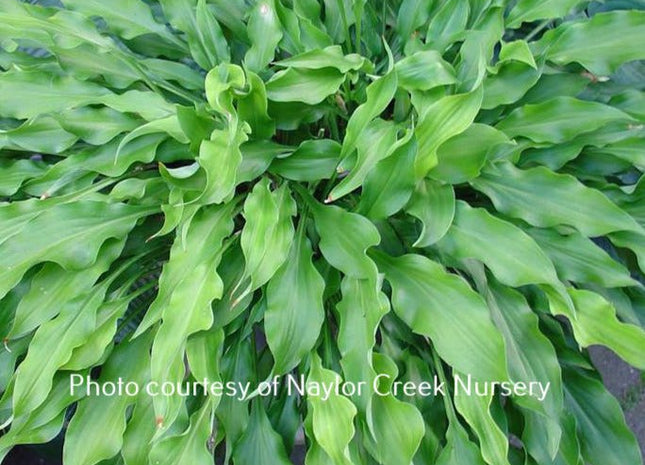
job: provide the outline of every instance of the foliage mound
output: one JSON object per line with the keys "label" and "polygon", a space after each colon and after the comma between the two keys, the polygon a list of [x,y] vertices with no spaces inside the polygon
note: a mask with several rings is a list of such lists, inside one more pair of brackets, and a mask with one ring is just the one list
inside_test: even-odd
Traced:
{"label": "foliage mound", "polygon": [[[617,401],[605,390],[584,348],[604,344],[632,365],[645,370],[645,293],[639,281],[645,266],[644,95],[645,15],[636,2],[453,0],[60,0],[34,4],[0,1],[0,221],[0,330],[5,347],[0,354],[0,458],[17,444],[44,443],[64,434],[64,464],[210,464],[216,458],[239,465],[282,464],[304,436],[307,465],[507,464],[628,465],[642,463],[636,442],[626,426]],[[252,395],[241,401],[229,395],[90,395],[69,389],[72,375],[91,376],[104,386],[118,381],[176,383],[196,381],[258,383],[291,373],[313,383],[343,380],[389,390],[394,382],[445,381],[446,396],[332,393],[330,397],[288,395],[284,382],[273,396]],[[476,381],[550,382],[548,396],[455,395],[452,379],[469,375]]]}

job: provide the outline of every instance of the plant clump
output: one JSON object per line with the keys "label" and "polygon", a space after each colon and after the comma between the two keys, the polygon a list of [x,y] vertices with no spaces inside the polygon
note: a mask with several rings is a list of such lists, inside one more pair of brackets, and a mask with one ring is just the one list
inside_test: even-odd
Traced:
{"label": "plant clump", "polygon": [[55,0],[35,3],[0,1],[0,332],[5,348],[0,351],[0,459],[16,445],[52,442],[62,431],[64,464],[288,464],[293,451],[304,445],[307,465],[516,465],[630,465],[642,462],[636,441],[626,425],[618,402],[606,391],[585,350],[594,343],[607,346],[632,366],[645,370],[645,292],[641,283],[645,266],[645,96],[645,13],[636,1],[452,0]]}

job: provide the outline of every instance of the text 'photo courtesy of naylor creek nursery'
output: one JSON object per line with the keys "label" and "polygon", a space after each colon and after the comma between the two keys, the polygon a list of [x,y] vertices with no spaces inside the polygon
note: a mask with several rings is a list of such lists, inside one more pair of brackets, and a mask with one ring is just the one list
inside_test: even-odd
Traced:
{"label": "text 'photo courtesy of naylor creek nursery'", "polygon": [[645,426],[645,0],[0,0],[0,462],[4,465],[643,465]]}

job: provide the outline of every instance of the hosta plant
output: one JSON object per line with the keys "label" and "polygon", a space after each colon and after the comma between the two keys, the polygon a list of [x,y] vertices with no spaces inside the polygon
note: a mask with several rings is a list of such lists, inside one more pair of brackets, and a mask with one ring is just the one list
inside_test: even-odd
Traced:
{"label": "hosta plant", "polygon": [[[294,450],[305,450],[307,465],[481,465],[636,465],[642,458],[617,401],[606,391],[585,350],[589,345],[604,344],[633,366],[645,369],[645,293],[639,281],[645,268],[645,95],[645,14],[638,1],[520,0],[54,0],[35,3],[0,1],[0,332],[4,342],[0,350],[0,458],[18,444],[61,443],[64,464],[288,464]],[[466,379],[480,387],[478,393],[458,394]],[[535,383],[548,388],[544,395],[526,395]],[[288,380],[303,381],[306,390],[289,389]],[[324,393],[309,386],[338,386]],[[162,393],[143,390],[152,385],[165,388]]]}

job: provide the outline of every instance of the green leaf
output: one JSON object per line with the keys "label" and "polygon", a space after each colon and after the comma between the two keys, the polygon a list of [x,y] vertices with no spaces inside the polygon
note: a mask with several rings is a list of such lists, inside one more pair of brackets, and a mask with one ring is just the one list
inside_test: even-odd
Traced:
{"label": "green leaf", "polygon": [[[31,337],[26,337],[12,341],[5,341],[7,348],[8,346],[10,351],[5,349],[4,352],[0,353],[0,391],[7,392],[10,388],[10,382],[13,375],[13,371],[16,367],[16,363],[19,358],[24,356],[27,351]],[[9,414],[8,408],[3,413]],[[2,329],[6,331],[6,327]],[[2,451],[0,449],[0,456]]]}
{"label": "green leaf", "polygon": [[462,132],[471,125],[480,108],[482,97],[482,91],[480,87],[476,90],[462,94],[445,96],[426,108],[417,108],[419,115],[419,121],[415,130],[418,143],[418,153],[415,165],[417,177],[422,179],[437,163],[436,151],[441,144],[452,137]]}
{"label": "green leaf", "polygon": [[282,393],[276,400],[268,410],[268,414],[277,432],[281,436],[287,451],[292,451],[301,422],[301,415],[299,409],[299,400],[297,396]]}
{"label": "green leaf", "polygon": [[[619,66],[626,62],[645,58],[645,51],[639,45],[645,38],[645,11],[613,11],[594,15],[590,20],[566,23],[544,35],[539,46],[546,47],[546,58],[557,64],[565,64],[573,62],[578,62],[595,74],[606,77],[616,71]],[[620,34],[615,33],[620,30]]]}
{"label": "green leaf", "polygon": [[237,123],[237,121],[230,121],[235,114],[235,110],[233,106],[233,90],[242,91],[246,83],[246,75],[241,67],[233,64],[220,64],[208,72],[205,79],[205,84],[206,98],[210,106],[215,110],[219,112],[232,123]]}
{"label": "green leaf", "polygon": [[608,347],[630,364],[640,369],[645,368],[645,356],[642,349],[645,343],[645,331],[641,328],[631,324],[623,323],[617,320],[614,307],[598,294],[584,290],[570,289],[569,291],[577,310],[576,319],[571,321],[576,339],[582,347],[587,347],[593,344],[601,344]]}
{"label": "green leaf", "polygon": [[233,1],[221,0],[210,0],[208,4],[215,17],[220,22],[229,29],[241,40],[246,43],[248,43],[248,38],[246,35],[246,26],[243,21],[246,12],[244,2],[237,0]]}
{"label": "green leaf", "polygon": [[249,71],[247,74],[249,88],[247,96],[239,100],[237,107],[238,113],[240,118],[248,123],[251,128],[251,133],[254,138],[261,139],[269,139],[274,135],[275,129],[275,124],[267,114],[267,101],[265,85],[258,75]]}
{"label": "green leaf", "polygon": [[615,231],[632,231],[641,233],[641,228],[630,216],[619,208],[597,190],[587,187],[570,175],[557,174],[543,167],[532,168],[527,170],[519,170],[509,163],[503,162],[490,167],[478,178],[471,181],[472,186],[489,196],[498,210],[513,217],[520,218],[532,225],[540,227],[552,227],[558,225],[571,225],[588,237],[599,236]]}
{"label": "green leaf", "polygon": [[37,163],[31,160],[19,160],[15,161],[0,160],[0,195],[5,196],[9,196],[16,193],[25,180],[36,177],[43,173],[44,169],[43,165]]}
{"label": "green leaf", "polygon": [[248,138],[249,129],[246,125],[240,128],[213,131],[210,140],[204,140],[201,145],[198,160],[201,167],[205,170],[207,181],[203,193],[203,202],[210,203],[221,203],[231,197],[237,183],[237,174],[242,161],[242,155],[240,147]]}
{"label": "green leaf", "polygon": [[303,123],[308,124],[320,121],[323,117],[329,108],[325,108],[326,105],[318,105],[312,106],[299,102],[276,102],[269,100],[269,114],[276,122],[276,128],[283,130],[297,130]]}
{"label": "green leaf", "polygon": [[[296,0],[294,3],[294,10],[298,16],[301,33],[300,37],[303,46],[307,49],[321,49],[332,45],[332,38],[324,31],[324,27],[320,26],[320,16],[312,17],[313,21],[312,21],[305,12],[302,16],[299,10],[300,1]],[[316,2],[316,7],[320,10],[320,5]]]}
{"label": "green leaf", "polygon": [[158,193],[162,192],[166,195],[167,191],[167,187],[161,178],[151,178],[146,180],[134,179],[127,179],[117,184],[110,193],[110,197],[118,201],[130,200],[137,199],[137,200],[155,198],[155,192]]}
{"label": "green leaf", "polygon": [[[109,204],[97,201],[80,201],[72,203],[56,205],[41,213],[17,233],[0,244],[0,263],[2,267],[0,274],[0,296],[4,296],[22,277],[27,270],[34,265],[46,261],[52,261],[67,269],[77,269],[86,268],[94,263],[101,246],[107,239],[124,237],[135,225],[138,219],[154,212],[154,210],[122,204]],[[28,250],[23,247],[25,243],[30,243]]]}
{"label": "green leaf", "polygon": [[[211,302],[222,297],[223,283],[216,270],[222,257],[223,240],[230,235],[233,227],[231,216],[232,204],[228,205],[206,208],[197,213],[192,220],[183,245],[178,235],[172,248],[170,260],[164,268],[163,281],[160,277],[160,289],[144,320],[137,330],[138,335],[160,315],[163,321],[156,334],[151,350],[151,379],[160,385],[165,382],[180,382],[184,375],[184,355],[186,340],[191,334],[210,328],[213,322]],[[155,396],[154,401],[156,414],[163,422],[164,429],[171,425],[178,413],[182,400],[176,396]],[[203,244],[204,253],[195,257],[189,257],[196,251],[195,244]]]}
{"label": "green leaf", "polygon": [[[223,396],[216,412],[220,427],[224,430],[226,437],[227,456],[225,462],[232,456],[234,446],[239,439],[248,429],[250,418],[248,401],[240,401],[231,396]],[[236,340],[234,344],[224,355],[222,361],[222,378],[245,383],[256,383],[254,373],[253,347],[249,337]]]}
{"label": "green leaf", "polygon": [[418,183],[416,189],[411,198],[405,210],[410,214],[419,219],[422,223],[422,230],[419,236],[413,245],[416,247],[426,247],[435,243],[441,239],[449,229],[455,214],[455,196],[454,189],[449,185],[442,185],[430,179],[424,179]]}
{"label": "green leaf", "polygon": [[150,443],[156,430],[155,418],[152,397],[144,394],[139,396],[133,410],[133,412],[127,424],[123,439],[121,454],[126,465],[135,465],[143,463],[147,463],[150,449]]}
{"label": "green leaf", "polygon": [[110,352],[118,328],[117,321],[124,316],[132,299],[128,296],[105,302],[100,306],[97,312],[95,329],[86,342],[73,350],[72,354],[67,362],[61,368],[65,370],[80,370],[101,363]]}
{"label": "green leaf", "polygon": [[250,15],[247,28],[248,36],[251,42],[251,48],[247,51],[244,61],[248,69],[255,72],[261,70],[274,59],[275,49],[283,36],[282,29],[276,11],[274,0],[262,0],[257,2]]}
{"label": "green leaf", "polygon": [[109,90],[99,85],[85,81],[79,81],[71,77],[58,77],[48,76],[42,72],[13,70],[0,73],[0,92],[4,97],[0,103],[0,111],[3,115],[20,119],[30,118],[43,113],[49,113],[100,102],[101,96],[110,94]]}
{"label": "green leaf", "polygon": [[[221,328],[211,327],[208,331],[204,331],[194,334],[187,340],[186,349],[186,357],[193,377],[197,380],[208,379],[210,382],[221,381],[220,366],[222,354],[224,347],[224,333]],[[219,399],[215,396],[215,407]]]}
{"label": "green leaf", "polygon": [[[375,456],[378,461],[384,465],[394,465],[404,463],[410,463],[418,450],[424,433],[425,427],[422,415],[414,405],[400,400],[391,394],[374,396],[371,408],[371,431],[373,431],[373,447],[376,451]],[[397,377],[398,371],[395,363],[385,355],[378,353],[373,353],[375,370],[380,374],[387,374],[389,378],[380,377],[378,389],[382,393],[391,391],[392,383]]]}
{"label": "green leaf", "polygon": [[68,361],[72,353],[73,349],[83,344],[92,333],[95,327],[97,309],[105,297],[108,282],[104,282],[94,288],[89,292],[76,296],[81,305],[75,306],[70,306],[64,313],[40,326],[34,335],[27,355],[16,371],[13,398],[13,414],[15,418],[26,416],[33,410],[43,403],[52,387],[52,382],[55,372]]}
{"label": "green leaf", "polygon": [[86,43],[78,46],[72,49],[57,49],[57,57],[61,67],[65,72],[72,73],[80,80],[85,80],[93,78],[103,79],[111,86],[118,89],[124,89],[136,82],[145,79],[145,75],[138,71],[135,66],[124,66],[124,60],[132,65],[132,61],[122,55],[118,55]]}
{"label": "green leaf", "polygon": [[452,43],[462,37],[465,30],[469,15],[470,7],[470,3],[457,0],[446,0],[431,17],[426,34],[426,43],[430,44],[433,49],[442,52]]}
{"label": "green leaf", "polygon": [[[373,253],[379,269],[384,272],[392,287],[392,304],[397,315],[416,333],[429,337],[440,356],[458,370],[470,374],[477,379],[503,380],[507,378],[504,345],[501,335],[492,322],[486,305],[481,297],[472,290],[464,280],[455,275],[446,272],[442,266],[422,256],[410,254],[395,258],[389,257],[381,253]],[[463,358],[464,352],[470,355]],[[455,310],[447,310],[448,306]]]}
{"label": "green leaf", "polygon": [[494,7],[482,12],[477,16],[475,10],[471,13],[477,20],[475,29],[467,31],[459,53],[459,59],[457,67],[457,77],[460,84],[456,87],[459,92],[472,91],[480,87],[487,71],[487,65],[493,58],[496,45],[502,38],[504,34],[503,9],[499,7]]}
{"label": "green leaf", "polygon": [[155,158],[157,150],[162,141],[168,137],[164,134],[149,134],[138,138],[127,144],[121,151],[117,160],[115,160],[115,154],[119,144],[117,138],[104,146],[87,148],[73,154],[54,165],[40,178],[29,181],[26,187],[32,195],[37,195],[47,198],[63,189],[88,173],[95,172],[109,176],[118,176],[124,173],[135,162],[150,162]]}
{"label": "green leaf", "polygon": [[120,141],[114,156],[115,164],[116,166],[121,150],[130,143],[140,137],[152,134],[162,133],[172,137],[179,142],[184,144],[189,142],[189,140],[183,131],[177,116],[175,114],[143,124],[124,136]]}
{"label": "green leaf", "polygon": [[227,59],[228,51],[219,25],[208,9],[206,3],[202,0],[160,0],[163,13],[170,24],[175,28],[185,33],[189,48],[192,56],[199,66],[208,71],[219,62]]}
{"label": "green leaf", "polygon": [[[110,396],[104,395],[90,396],[80,402],[69,424],[66,434],[66,439],[63,450],[63,458],[65,462],[74,465],[92,465],[112,457],[118,453],[122,445],[122,437],[126,427],[126,415],[128,406],[135,402],[135,397],[129,396],[125,394]],[[102,387],[105,383],[116,384],[119,379],[135,383],[139,386],[145,378],[144,374],[149,367],[149,353],[151,337],[142,337],[129,344],[122,344],[118,346],[105,364],[98,382]]]}
{"label": "green leaf", "polygon": [[147,4],[139,0],[130,1],[126,0],[118,0],[109,4],[97,0],[64,0],[63,3],[69,9],[80,12],[89,17],[96,16],[103,18],[109,26],[110,30],[126,39],[129,39],[146,34],[155,34],[167,40],[172,36],[165,26],[155,21],[150,8]]}
{"label": "green leaf", "polygon": [[331,95],[336,93],[345,80],[345,76],[338,71],[332,68],[325,68],[317,70],[313,70],[291,68],[277,72],[266,84],[267,97],[274,102],[302,102],[309,105],[315,105],[321,102]]}
{"label": "green leaf", "polygon": [[0,460],[4,457],[12,447],[18,444],[46,443],[54,439],[61,432],[66,415],[67,407],[80,399],[82,395],[77,392],[72,395],[69,388],[69,373],[57,373],[54,377],[47,399],[37,408],[31,411],[24,417],[15,417],[11,425],[11,429],[0,437]]}
{"label": "green leaf", "polygon": [[515,103],[523,97],[538,81],[541,75],[541,70],[537,69],[532,65],[516,61],[501,63],[499,69],[496,74],[490,75],[485,78],[483,83],[484,91],[484,96],[482,104],[482,109],[492,109],[502,105],[507,105]]}
{"label": "green leaf", "polygon": [[623,92],[613,97],[610,101],[611,104],[631,115],[638,118],[645,118],[645,110],[643,110],[645,99],[645,93],[634,89],[628,89]]}
{"label": "green leaf", "polygon": [[[333,393],[327,398],[323,397],[322,391],[319,395],[307,395],[307,403],[311,418],[312,429],[315,440],[331,459],[334,465],[350,465],[354,462],[350,459],[348,445],[354,435],[354,429],[353,420],[357,412],[355,407],[350,400],[342,395]],[[328,386],[337,383],[342,383],[340,376],[333,371],[323,368],[319,357],[315,353],[312,357],[312,362],[307,381],[308,385]]]}
{"label": "green leaf", "polygon": [[311,262],[312,252],[308,239],[304,235],[304,228],[299,226],[300,230],[292,244],[287,260],[271,279],[266,288],[267,304],[264,320],[264,327],[268,345],[274,358],[273,374],[284,374],[296,366],[315,344],[324,319],[323,296],[325,282]]}
{"label": "green leaf", "polygon": [[[196,29],[203,44],[203,50],[208,56],[209,63],[226,62],[230,61],[230,52],[228,44],[221,28],[215,16],[212,12],[205,0],[198,0],[195,13]],[[216,58],[212,56],[214,50]]]}
{"label": "green leaf", "polygon": [[223,297],[213,303],[214,327],[222,327],[228,324],[245,311],[251,302],[253,295],[254,294],[239,286],[244,276],[245,266],[244,256],[239,245],[234,243],[229,248],[224,254],[220,265],[218,271],[224,283]]}
{"label": "green leaf", "polygon": [[4,203],[0,204],[0,219],[2,220],[4,229],[4,237],[0,240],[0,244],[4,243],[10,238],[20,232],[31,220],[35,218],[48,208],[58,203],[57,199],[47,199],[43,200],[33,199],[29,199],[20,202]]}
{"label": "green leaf", "polygon": [[354,111],[347,124],[346,134],[342,144],[341,155],[341,160],[345,160],[355,149],[361,137],[371,121],[381,114],[394,96],[397,86],[397,78],[396,73],[390,72],[376,80],[367,87],[366,92],[366,101],[362,104]]}
{"label": "green leaf", "polygon": [[612,143],[600,148],[590,148],[585,150],[585,153],[589,155],[597,155],[602,157],[615,156],[629,163],[641,171],[645,171],[645,139],[639,138],[628,138],[615,143]]}
{"label": "green leaf", "polygon": [[325,8],[324,23],[326,30],[336,43],[341,43],[349,39],[349,27],[354,21],[351,8],[351,3],[346,0],[323,0]]}
{"label": "green leaf", "polygon": [[[372,362],[373,348],[376,342],[376,333],[381,319],[389,310],[389,302],[387,298],[380,290],[381,283],[373,283],[368,280],[344,277],[341,284],[342,299],[336,306],[336,310],[339,316],[339,328],[337,344],[341,355],[340,363],[343,369],[345,381],[357,384],[364,381],[367,386],[371,386],[376,375]],[[352,396],[352,400],[362,415],[368,414],[372,400],[371,389],[361,396],[357,395]]]}
{"label": "green leaf", "polygon": [[605,251],[596,245],[589,239],[576,232],[564,236],[550,229],[542,229],[532,228],[527,231],[535,240],[552,261],[561,278],[580,283],[594,283],[604,287],[620,287],[637,285],[636,281],[630,277],[628,270],[619,263],[611,258]]}
{"label": "green leaf", "polygon": [[563,96],[576,96],[586,88],[589,83],[589,79],[583,75],[578,74],[560,73],[554,74],[543,74],[534,87],[529,90],[522,99],[520,103],[535,103]]}
{"label": "green leaf", "polygon": [[[0,147],[5,148],[22,151],[30,151],[55,154],[63,152],[71,147],[79,139],[75,135],[65,130],[58,120],[49,116],[43,116],[29,120],[16,128],[7,130],[0,130]],[[19,160],[16,165],[22,168],[16,169],[17,173],[12,175],[11,170],[2,176],[7,176],[9,180],[5,182],[12,186],[16,181],[11,179],[15,176],[23,172],[26,168],[25,164],[26,160]],[[9,195],[14,193],[10,191]]]}
{"label": "green leaf", "polygon": [[456,81],[455,73],[451,65],[442,59],[441,55],[435,50],[424,51],[418,52],[397,62],[394,68],[398,78],[398,85],[407,90],[419,90],[424,91],[432,89],[439,86],[454,84]]}
{"label": "green leaf", "polygon": [[134,90],[118,95],[114,94],[104,87],[87,81],[81,81],[69,76],[58,77],[37,71],[19,71],[14,70],[0,73],[0,92],[5,96],[0,103],[0,111],[3,115],[20,119],[30,118],[42,114],[61,111],[92,104],[103,104],[119,111],[139,113],[146,119],[158,119],[174,112],[173,107],[157,94],[149,92]]}
{"label": "green leaf", "polygon": [[385,121],[381,119],[375,119],[362,129],[361,133],[356,142],[356,148],[357,152],[353,166],[342,166],[338,169],[349,170],[348,174],[333,188],[325,202],[332,202],[348,194],[361,185],[368,174],[378,162],[390,156],[400,143],[405,141],[405,137],[402,141],[397,141],[397,128],[393,123]]}
{"label": "green leaf", "polygon": [[600,381],[580,372],[569,369],[564,372],[566,400],[567,406],[573,413],[577,421],[577,433],[580,443],[583,457],[586,462],[594,465],[599,464],[616,465],[628,463],[640,464],[641,460],[638,445],[633,434],[626,425],[622,412],[617,400],[607,391]]}
{"label": "green leaf", "polygon": [[85,107],[63,112],[55,116],[62,128],[89,143],[95,145],[102,145],[110,141],[118,135],[124,132],[133,130],[142,123],[128,114],[121,113],[109,108],[104,108],[96,109],[89,107]]}
{"label": "green leaf", "polygon": [[101,97],[100,102],[109,107],[121,112],[138,114],[147,121],[152,121],[163,118],[176,113],[175,106],[156,93],[147,91],[129,90],[122,94],[112,94]]}
{"label": "green leaf", "polygon": [[612,122],[632,120],[630,116],[615,108],[596,102],[590,102],[568,97],[560,97],[538,104],[526,105],[515,110],[497,124],[496,128],[501,130],[511,138],[519,136],[526,137],[536,142],[562,143],[581,134],[592,131]]}
{"label": "green leaf", "polygon": [[513,28],[519,27],[521,23],[544,19],[556,18],[566,16],[571,10],[575,6],[581,2],[581,0],[519,0],[515,6],[510,9],[506,22],[507,26]]}
{"label": "green leaf", "polygon": [[357,54],[352,54],[344,55],[342,49],[339,45],[335,45],[318,50],[311,50],[283,60],[273,63],[277,66],[288,68],[308,69],[310,70],[328,68],[336,68],[340,73],[345,74],[351,71],[357,71],[369,67],[369,61],[363,57]]}
{"label": "green leaf", "polygon": [[[436,246],[458,260],[474,258],[486,264],[497,278],[505,284],[515,287],[531,284],[550,284],[556,287],[560,286],[553,264],[532,238],[517,227],[492,215],[483,209],[471,207],[463,201],[458,201],[454,221],[448,232]],[[490,237],[495,237],[495,241],[491,241]]]}
{"label": "green leaf", "polygon": [[493,397],[492,393],[485,396],[474,396],[458,395],[454,396],[455,406],[457,410],[475,432],[479,440],[482,458],[490,465],[510,465],[507,457],[509,447],[507,437],[497,424],[491,415],[490,406]]}
{"label": "green leaf", "polygon": [[423,0],[404,0],[401,5],[398,11],[396,28],[401,37],[404,41],[408,40],[412,34],[414,30],[422,26],[428,20],[429,16],[430,4]]}
{"label": "green leaf", "polygon": [[463,464],[484,465],[480,452],[477,446],[469,440],[468,433],[455,417],[454,421],[450,421],[446,435],[446,444],[436,461],[436,465],[458,465]]}
{"label": "green leaf", "polygon": [[154,444],[149,455],[149,461],[153,464],[159,464],[178,465],[186,463],[193,463],[199,465],[205,465],[213,462],[213,457],[208,448],[208,444],[213,432],[212,418],[213,402],[212,398],[207,398],[199,409],[191,415],[190,421],[190,425],[182,434],[169,436]]}
{"label": "green leaf", "polygon": [[390,156],[378,162],[366,177],[362,188],[358,211],[372,220],[386,218],[396,213],[407,204],[413,193],[415,185],[414,178],[414,162],[417,152],[416,141],[413,137],[408,141],[394,149]]}
{"label": "green leaf", "polygon": [[241,234],[241,244],[246,263],[245,276],[251,279],[250,289],[254,290],[267,282],[287,258],[294,234],[292,219],[296,214],[296,207],[286,183],[275,191],[271,192],[268,179],[265,178],[256,184],[244,205],[245,225]]}
{"label": "green leaf", "polygon": [[487,155],[498,145],[508,142],[508,138],[501,132],[487,125],[474,123],[463,132],[449,139],[440,146],[437,151],[437,165],[429,171],[428,176],[439,181],[454,184],[466,182],[478,176],[487,159]]}
{"label": "green leaf", "polygon": [[320,236],[319,248],[327,262],[348,276],[365,279],[376,279],[376,267],[371,259],[366,254],[366,250],[380,243],[380,236],[375,226],[363,216],[355,213],[351,213],[337,206],[322,206],[316,202],[313,209],[316,230]]}
{"label": "green leaf", "polygon": [[515,40],[515,41],[503,43],[499,53],[499,63],[502,63],[510,61],[515,61],[524,63],[537,70],[538,67],[535,61],[535,59],[526,40]]}
{"label": "green leaf", "polygon": [[202,75],[196,70],[182,63],[156,58],[151,58],[144,61],[145,67],[153,74],[168,81],[173,81],[182,86],[189,89],[202,90],[204,86],[204,80]]}
{"label": "green leaf", "polygon": [[[32,278],[29,289],[22,297],[16,308],[12,326],[7,337],[12,340],[24,336],[55,316],[71,304],[79,305],[81,303],[74,298],[79,294],[89,291],[99,278],[120,255],[123,247],[123,241],[108,241],[101,248],[96,261],[92,266],[79,270],[65,270],[55,263],[46,263]],[[51,301],[57,302],[56,306],[48,305]]]}
{"label": "green leaf", "polygon": [[[488,288],[485,292],[485,297],[496,325],[500,329],[505,341],[509,375],[512,380],[528,380],[537,381],[550,388],[542,401],[532,396],[521,397],[517,396],[513,399],[518,405],[535,413],[535,417],[539,420],[546,447],[545,452],[551,457],[556,453],[561,435],[560,418],[563,406],[562,376],[554,347],[538,327],[538,317],[531,309],[522,294],[499,284],[494,280],[488,280]],[[530,435],[532,427],[524,432]]]}
{"label": "green leaf", "polygon": [[233,456],[233,463],[236,465],[252,465],[260,463],[271,465],[287,465],[291,463],[288,458],[281,437],[273,428],[265,412],[264,408],[260,399],[256,399],[253,403],[251,415],[249,419],[249,424],[245,432],[235,446],[235,450]]}
{"label": "green leaf", "polygon": [[315,181],[321,179],[327,179],[331,178],[339,162],[340,148],[342,147],[337,142],[329,139],[319,139],[317,140],[306,140],[294,151],[283,158],[279,157],[272,162],[270,169],[273,172],[288,179],[299,181]]}
{"label": "green leaf", "polygon": [[250,181],[265,173],[273,161],[277,157],[284,156],[289,152],[289,148],[268,140],[253,140],[245,143],[240,146],[240,150],[242,153],[242,162],[238,170],[237,177],[237,182],[241,183]]}
{"label": "green leaf", "polygon": [[292,55],[297,54],[303,50],[305,46],[301,38],[301,32],[298,17],[292,9],[286,7],[279,1],[275,5],[278,18],[283,27],[282,29],[283,37],[277,45],[283,50]]}
{"label": "green leaf", "polygon": [[625,247],[631,249],[636,256],[641,271],[645,271],[645,244],[643,240],[643,235],[640,233],[623,231],[619,232],[613,233],[609,236],[611,242],[620,247]]}
{"label": "green leaf", "polygon": [[102,50],[114,50],[114,44],[111,39],[100,34],[95,25],[90,19],[76,12],[60,9],[53,15],[54,11],[35,5],[22,5],[17,2],[4,4],[0,16],[0,21],[3,25],[3,39],[9,40],[8,45],[15,44],[14,40],[22,40],[33,41],[37,44],[47,47],[58,45],[62,48],[74,48],[84,43],[89,43]]}

